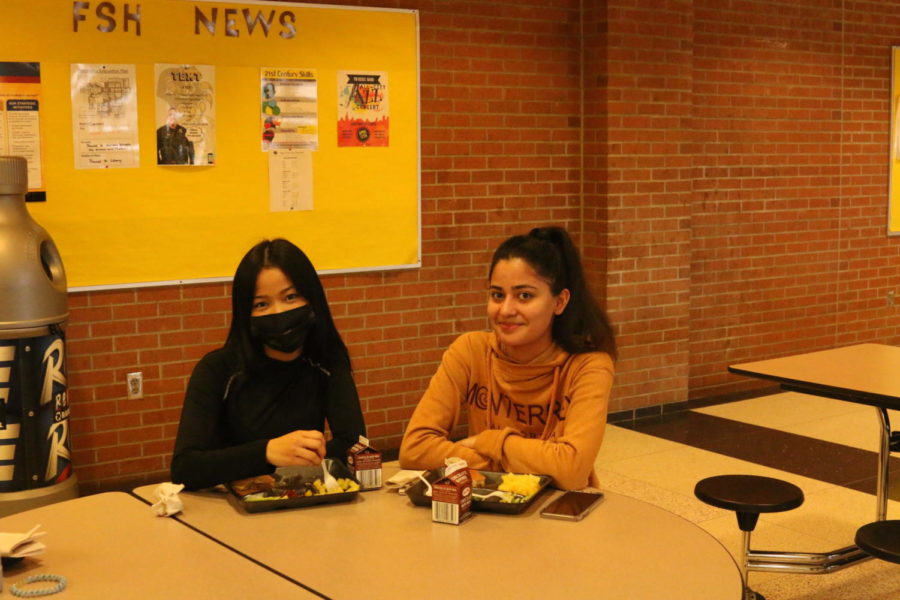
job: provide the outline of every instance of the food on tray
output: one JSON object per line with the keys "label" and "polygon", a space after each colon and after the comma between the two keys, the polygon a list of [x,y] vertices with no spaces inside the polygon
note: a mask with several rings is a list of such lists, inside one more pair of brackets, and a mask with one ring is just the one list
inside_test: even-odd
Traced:
{"label": "food on tray", "polygon": [[[546,475],[517,474],[469,468],[470,475],[474,482],[471,490],[473,510],[477,511],[504,514],[520,514],[532,505],[542,490],[550,484],[551,478]],[[425,471],[422,477],[425,481],[419,480],[412,484],[406,492],[413,506],[432,507],[432,498],[427,485],[442,477],[443,469]]]}
{"label": "food on tray", "polygon": [[[495,473],[489,478],[480,472],[470,469],[473,477],[473,497],[476,501],[505,503],[510,504],[517,504],[526,502],[541,489],[541,478],[535,475],[504,473]],[[474,483],[476,476],[476,472],[481,478],[479,483]]]}
{"label": "food on tray", "polygon": [[485,487],[486,482],[486,478],[484,474],[477,469],[469,468],[470,475],[472,482],[472,486],[475,488],[481,488]]}
{"label": "food on tray", "polygon": [[359,484],[352,480],[347,478],[337,478],[336,480],[340,488],[328,491],[321,479],[317,479],[312,482],[313,487],[315,491],[311,489],[307,489],[304,493],[305,496],[317,495],[322,494],[341,493],[350,492],[359,490]]}
{"label": "food on tray", "polygon": [[539,476],[530,474],[517,474],[507,473],[502,475],[502,480],[497,489],[501,491],[505,491],[522,496],[523,500],[529,498],[540,490],[541,481]]}
{"label": "food on tray", "polygon": [[257,477],[233,482],[231,487],[242,500],[250,502],[278,500],[332,494],[354,492],[359,490],[359,484],[354,480],[347,478],[336,478],[340,488],[329,492],[320,478],[310,481],[300,481],[300,478],[284,478],[278,479],[269,475]]}

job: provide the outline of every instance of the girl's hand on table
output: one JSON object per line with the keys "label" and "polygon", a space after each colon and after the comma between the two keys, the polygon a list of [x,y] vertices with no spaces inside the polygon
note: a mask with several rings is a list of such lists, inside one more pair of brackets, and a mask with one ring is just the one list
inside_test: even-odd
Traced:
{"label": "girl's hand on table", "polygon": [[306,466],[319,465],[325,456],[326,448],[325,438],[322,432],[315,430],[298,430],[270,440],[266,448],[266,460],[275,467],[292,466]]}

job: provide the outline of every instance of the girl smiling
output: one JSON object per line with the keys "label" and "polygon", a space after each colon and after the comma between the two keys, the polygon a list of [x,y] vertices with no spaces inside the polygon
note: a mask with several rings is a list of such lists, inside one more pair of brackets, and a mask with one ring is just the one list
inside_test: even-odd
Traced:
{"label": "girl smiling", "polygon": [[[444,459],[453,456],[464,458],[472,468],[550,475],[559,489],[576,489],[598,484],[592,468],[603,438],[616,349],[611,325],[586,286],[578,252],[565,230],[549,226],[506,240],[494,253],[489,272],[489,294],[487,312],[492,331],[463,334],[449,348],[410,420],[399,452],[403,468],[432,469],[444,466]],[[454,442],[449,435],[468,413],[469,436]]]}

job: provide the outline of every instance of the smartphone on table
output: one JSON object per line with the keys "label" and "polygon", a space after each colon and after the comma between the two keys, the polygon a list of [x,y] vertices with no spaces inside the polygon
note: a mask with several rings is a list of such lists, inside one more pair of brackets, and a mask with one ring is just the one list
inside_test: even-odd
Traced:
{"label": "smartphone on table", "polygon": [[567,491],[553,500],[541,510],[540,517],[577,521],[581,520],[588,514],[603,500],[604,496],[602,492]]}

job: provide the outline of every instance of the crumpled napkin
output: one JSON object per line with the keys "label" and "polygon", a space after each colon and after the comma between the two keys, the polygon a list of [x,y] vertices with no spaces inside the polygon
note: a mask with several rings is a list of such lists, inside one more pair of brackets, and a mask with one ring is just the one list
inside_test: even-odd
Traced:
{"label": "crumpled napkin", "polygon": [[396,492],[400,495],[406,495],[407,490],[419,481],[419,477],[424,475],[425,471],[417,470],[400,470],[384,482],[386,490]]}
{"label": "crumpled napkin", "polygon": [[168,517],[176,514],[183,509],[183,502],[178,493],[184,489],[184,484],[175,484],[170,482],[166,482],[159,485],[153,492],[153,497],[158,501],[151,506],[158,516],[163,516]]}
{"label": "crumpled napkin", "polygon": [[37,525],[26,533],[0,533],[0,556],[4,556],[17,558],[22,557],[29,556],[41,553],[47,547],[42,543],[36,540],[47,533],[37,531],[42,525]]}

